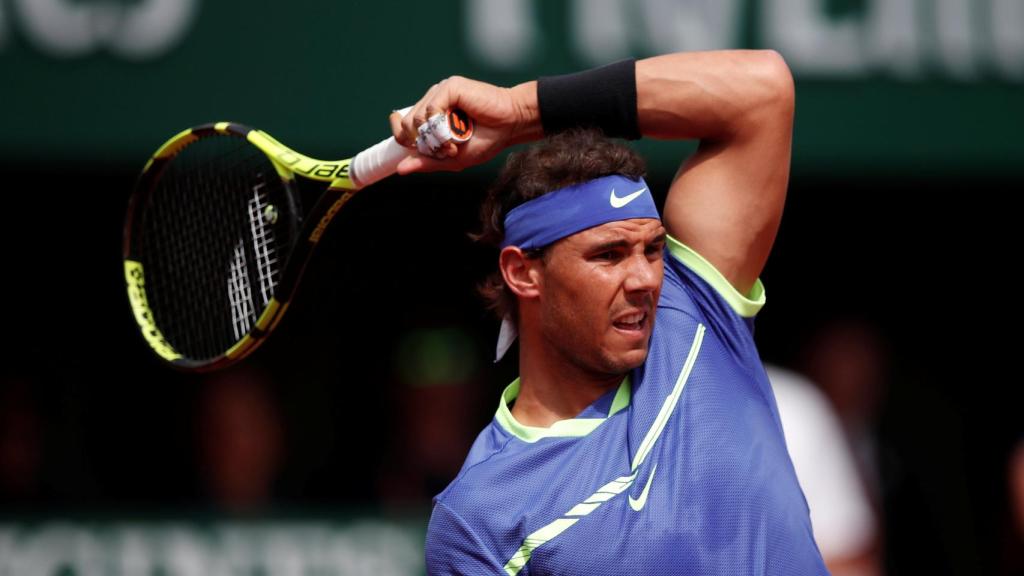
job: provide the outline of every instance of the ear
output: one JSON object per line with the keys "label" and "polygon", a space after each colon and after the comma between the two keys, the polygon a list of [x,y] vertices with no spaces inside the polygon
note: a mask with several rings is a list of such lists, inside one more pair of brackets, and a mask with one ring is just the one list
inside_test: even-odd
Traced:
{"label": "ear", "polygon": [[514,294],[521,298],[537,298],[540,293],[540,275],[537,269],[540,259],[528,259],[519,247],[510,246],[502,249],[499,258],[499,268],[506,283]]}

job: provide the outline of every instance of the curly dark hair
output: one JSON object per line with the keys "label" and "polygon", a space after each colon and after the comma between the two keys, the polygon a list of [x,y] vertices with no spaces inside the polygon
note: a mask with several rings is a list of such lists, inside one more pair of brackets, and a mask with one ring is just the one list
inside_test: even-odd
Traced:
{"label": "curly dark hair", "polygon": [[[555,190],[589,181],[600,177],[617,174],[636,179],[643,177],[646,171],[646,163],[635,151],[621,143],[608,139],[600,131],[592,129],[573,129],[549,137],[523,151],[510,155],[496,180],[489,189],[481,208],[481,231],[473,236],[475,240],[499,247],[504,237],[504,220],[509,211],[521,204]],[[516,297],[506,285],[501,272],[497,271],[489,276],[477,289],[489,307],[500,317],[508,316],[517,321]],[[526,252],[528,258],[543,258],[548,246]]]}

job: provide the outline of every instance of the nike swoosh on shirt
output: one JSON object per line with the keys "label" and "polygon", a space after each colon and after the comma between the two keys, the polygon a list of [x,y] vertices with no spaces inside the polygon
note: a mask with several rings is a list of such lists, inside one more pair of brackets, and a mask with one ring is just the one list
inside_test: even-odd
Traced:
{"label": "nike swoosh on shirt", "polygon": [[[554,539],[605,503],[613,498],[630,489],[639,474],[638,469],[644,462],[662,433],[678,402],[701,349],[706,328],[703,324],[699,324],[684,365],[669,396],[665,398],[660,411],[644,438],[631,463],[631,475],[621,476],[605,484],[584,501],[574,507],[568,512],[526,536],[522,544],[504,566],[504,571],[507,576],[516,576],[530,560],[536,549]],[[635,500],[630,496],[628,501],[634,510],[642,509],[645,505],[656,467],[656,462],[639,500]]]}
{"label": "nike swoosh on shirt", "polygon": [[648,189],[645,187],[641,189],[623,197],[619,197],[615,195],[615,190],[611,189],[610,200],[611,206],[615,208],[621,208],[629,203]]}
{"label": "nike swoosh on shirt", "polygon": [[655,464],[652,469],[647,482],[639,497],[635,500],[631,494],[628,497],[628,501],[630,506],[633,510],[638,512],[643,509],[646,503],[653,478],[657,468],[657,464]]}

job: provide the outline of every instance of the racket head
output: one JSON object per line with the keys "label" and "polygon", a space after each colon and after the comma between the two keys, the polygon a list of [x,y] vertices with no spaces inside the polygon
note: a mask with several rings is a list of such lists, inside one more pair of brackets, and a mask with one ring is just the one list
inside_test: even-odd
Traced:
{"label": "racket head", "polygon": [[300,238],[301,206],[292,171],[250,141],[251,127],[224,122],[193,127],[176,135],[160,147],[143,169],[130,200],[124,228],[123,253],[128,298],[140,331],[153,352],[175,367],[187,371],[206,371],[224,367],[246,357],[275,326],[288,302],[277,296],[288,258]]}

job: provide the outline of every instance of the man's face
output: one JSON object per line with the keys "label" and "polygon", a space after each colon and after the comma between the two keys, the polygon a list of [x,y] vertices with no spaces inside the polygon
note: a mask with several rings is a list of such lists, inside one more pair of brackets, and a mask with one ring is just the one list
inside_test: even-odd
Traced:
{"label": "man's face", "polygon": [[601,376],[621,375],[642,364],[646,358],[663,277],[662,254],[665,242],[665,230],[660,221],[653,219],[633,219],[607,223],[572,235],[552,245],[543,263],[540,301],[542,332],[546,347],[586,372]]}

